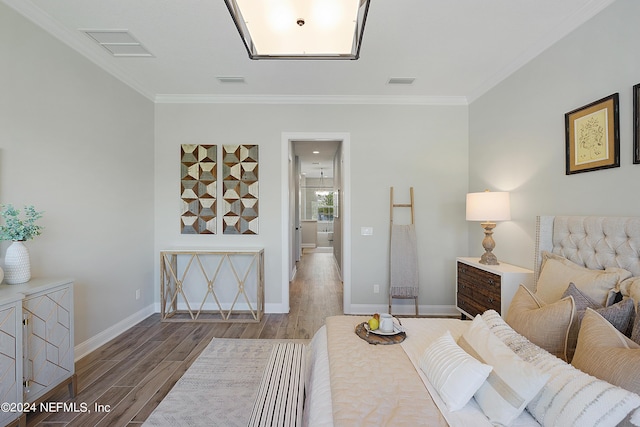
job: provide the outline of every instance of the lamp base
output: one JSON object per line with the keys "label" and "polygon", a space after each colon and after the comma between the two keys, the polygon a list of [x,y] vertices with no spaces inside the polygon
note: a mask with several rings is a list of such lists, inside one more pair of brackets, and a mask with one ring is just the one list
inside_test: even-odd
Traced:
{"label": "lamp base", "polygon": [[499,265],[499,263],[496,256],[492,252],[486,251],[481,257],[479,261],[481,264],[490,265]]}
{"label": "lamp base", "polygon": [[493,231],[497,223],[489,222],[484,222],[480,225],[484,228],[485,236],[482,242],[485,252],[481,257],[479,263],[487,265],[499,265],[497,258],[491,251],[495,248],[495,243],[492,237]]}

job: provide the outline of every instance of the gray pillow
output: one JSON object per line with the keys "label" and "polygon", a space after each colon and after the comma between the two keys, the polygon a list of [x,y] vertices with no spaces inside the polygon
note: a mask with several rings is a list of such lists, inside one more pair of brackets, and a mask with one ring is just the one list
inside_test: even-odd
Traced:
{"label": "gray pillow", "polygon": [[577,344],[579,331],[583,317],[587,308],[596,309],[604,308],[602,305],[594,301],[587,295],[577,288],[575,284],[572,281],[562,295],[562,299],[569,296],[573,297],[575,305],[575,310],[572,322],[568,332],[566,351],[567,362],[571,362],[574,355]]}
{"label": "gray pillow", "polygon": [[594,310],[611,323],[615,328],[626,336],[630,338],[635,321],[635,301],[631,298],[626,298],[621,301],[610,306]]}

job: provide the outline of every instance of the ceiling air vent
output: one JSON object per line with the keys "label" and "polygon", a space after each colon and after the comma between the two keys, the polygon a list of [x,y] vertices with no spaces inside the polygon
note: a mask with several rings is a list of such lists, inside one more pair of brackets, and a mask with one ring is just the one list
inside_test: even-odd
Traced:
{"label": "ceiling air vent", "polygon": [[220,83],[244,83],[246,82],[244,77],[240,76],[218,76],[217,79]]}
{"label": "ceiling air vent", "polygon": [[387,83],[389,84],[396,85],[412,85],[415,80],[415,78],[409,77],[393,77],[389,79]]}
{"label": "ceiling air vent", "polygon": [[154,57],[137,39],[126,30],[113,30],[107,29],[105,30],[80,30],[97,43],[104,48],[115,57]]}

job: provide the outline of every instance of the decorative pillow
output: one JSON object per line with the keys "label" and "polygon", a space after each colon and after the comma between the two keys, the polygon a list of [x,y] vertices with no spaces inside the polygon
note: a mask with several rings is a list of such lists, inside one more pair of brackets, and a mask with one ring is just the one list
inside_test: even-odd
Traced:
{"label": "decorative pillow", "polygon": [[583,318],[574,359],[571,364],[584,372],[633,392],[640,394],[640,346],[622,334],[608,321],[592,309],[587,309]]}
{"label": "decorative pillow", "polygon": [[546,303],[551,303],[561,299],[562,294],[571,281],[587,296],[604,307],[606,303],[609,291],[617,286],[619,282],[631,276],[629,271],[619,268],[608,268],[604,270],[592,270],[578,265],[560,256],[545,251],[542,255],[543,263],[536,289],[536,296]]}
{"label": "decorative pillow", "polygon": [[547,305],[540,301],[525,286],[520,285],[512,300],[507,313],[506,322],[516,331],[527,338],[532,342],[558,357],[567,360],[566,350],[569,331],[574,318],[575,304],[572,297],[568,297]]}
{"label": "decorative pillow", "polygon": [[628,297],[633,298],[636,302],[640,301],[640,277],[632,277],[626,280],[625,280],[620,284],[619,289],[623,297]]}
{"label": "decorative pillow", "polygon": [[419,366],[436,389],[450,411],[456,411],[464,407],[484,382],[491,371],[491,366],[481,363],[458,346],[448,330],[446,333],[432,343],[425,351],[419,362]]}
{"label": "decorative pillow", "polygon": [[482,385],[474,395],[476,401],[484,413],[494,425],[508,425],[516,419],[524,409],[529,401],[538,393],[549,377],[538,369],[520,359],[517,355],[495,336],[491,332],[485,323],[481,315],[477,315],[470,326],[460,338],[458,342],[463,349],[483,363],[493,366],[493,370]]}
{"label": "decorative pillow", "polygon": [[490,310],[482,315],[488,327],[497,337],[511,348],[520,358],[539,369],[550,378],[535,397],[527,404],[527,409],[543,427],[557,427],[572,426],[589,427],[616,426],[640,405],[640,396],[636,394],[589,375],[544,351],[511,329],[496,311]]}
{"label": "decorative pillow", "polygon": [[580,325],[586,309],[589,308],[596,309],[603,308],[602,304],[599,304],[586,295],[577,288],[574,283],[570,283],[568,287],[562,295],[562,299],[569,296],[573,297],[575,305],[575,311],[567,340],[566,359],[569,363],[572,360],[576,347]]}
{"label": "decorative pillow", "polygon": [[623,300],[615,304],[609,306],[596,309],[594,309],[620,332],[629,338],[631,335],[636,315],[635,310],[635,301],[631,298],[624,298]]}

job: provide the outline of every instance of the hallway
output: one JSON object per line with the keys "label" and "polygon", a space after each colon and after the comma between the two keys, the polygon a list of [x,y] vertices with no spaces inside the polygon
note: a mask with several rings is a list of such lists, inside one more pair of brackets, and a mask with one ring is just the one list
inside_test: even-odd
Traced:
{"label": "hallway", "polygon": [[298,324],[296,338],[311,338],[315,332],[323,325],[326,317],[343,314],[343,288],[341,279],[338,273],[333,253],[320,250],[305,250],[300,260],[297,264],[297,272],[291,284],[290,293],[290,305],[289,322],[293,321]]}

